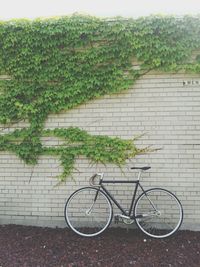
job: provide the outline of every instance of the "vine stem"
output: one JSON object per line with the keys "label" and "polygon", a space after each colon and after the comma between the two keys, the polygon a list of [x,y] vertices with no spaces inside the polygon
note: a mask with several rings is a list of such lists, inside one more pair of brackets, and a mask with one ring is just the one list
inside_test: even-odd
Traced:
{"label": "vine stem", "polygon": [[31,170],[31,173],[29,179],[29,183],[28,181],[29,185],[32,179],[35,167],[34,165]]}

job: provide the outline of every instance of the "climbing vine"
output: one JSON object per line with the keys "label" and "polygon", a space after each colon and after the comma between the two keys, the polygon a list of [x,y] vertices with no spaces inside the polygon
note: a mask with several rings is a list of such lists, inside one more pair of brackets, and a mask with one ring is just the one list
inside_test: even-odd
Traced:
{"label": "climbing vine", "polygon": [[[40,20],[21,20],[0,22],[0,77],[6,77],[6,79],[0,79],[0,123],[5,125],[24,120],[29,122],[29,127],[6,134],[0,135],[0,150],[8,150],[14,152],[27,163],[36,164],[38,157],[43,154],[58,155],[64,169],[61,180],[72,172],[74,162],[78,155],[83,155],[95,162],[123,164],[125,160],[142,152],[129,140],[125,140],[103,136],[92,136],[82,130],[75,128],[48,130],[44,130],[44,123],[49,114],[71,109],[81,104],[101,96],[118,92],[128,89],[139,77],[152,70],[173,71],[183,70],[198,73],[200,72],[200,46],[200,16],[193,17],[187,16],[180,18],[172,17],[152,16],[135,20],[118,18],[110,20],[101,19],[93,17],[74,15],[74,16]],[[43,147],[41,140],[41,136],[55,136],[65,141],[61,147]],[[140,69],[133,69],[133,60],[140,62]],[[195,50],[196,57],[191,62],[191,56]]]}

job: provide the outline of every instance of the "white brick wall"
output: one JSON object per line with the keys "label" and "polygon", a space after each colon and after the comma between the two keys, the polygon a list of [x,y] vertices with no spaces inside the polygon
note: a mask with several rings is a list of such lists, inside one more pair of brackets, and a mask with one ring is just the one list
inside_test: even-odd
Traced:
{"label": "white brick wall", "polygon": [[[137,141],[137,146],[144,147],[150,145],[155,148],[163,149],[147,155],[141,155],[129,162],[124,168],[125,176],[130,179],[135,174],[127,169],[131,166],[151,165],[152,169],[144,175],[142,182],[146,188],[153,186],[162,186],[176,193],[182,202],[185,214],[183,228],[200,230],[200,109],[200,76],[185,74],[165,74],[152,72],[136,82],[132,89],[121,93],[97,99],[65,113],[50,115],[46,123],[46,128],[77,126],[93,134],[116,136],[123,138],[131,138],[137,135],[146,134]],[[101,166],[90,166],[89,161],[83,158],[76,159],[76,167],[79,171],[74,171],[75,182],[69,179],[66,183],[58,186],[55,176],[63,170],[57,158],[40,156],[39,163],[34,168],[26,165],[13,154],[0,152],[0,223],[12,223],[53,226],[65,226],[63,211],[65,202],[70,193],[81,186],[88,185],[88,178],[97,171],[106,172],[105,176],[119,178],[124,176],[115,165]],[[124,191],[128,187],[122,186],[113,190],[126,205],[131,196],[126,196]],[[59,141],[47,138],[43,141],[47,145],[56,145]],[[22,127],[22,125],[15,125],[15,127]]]}

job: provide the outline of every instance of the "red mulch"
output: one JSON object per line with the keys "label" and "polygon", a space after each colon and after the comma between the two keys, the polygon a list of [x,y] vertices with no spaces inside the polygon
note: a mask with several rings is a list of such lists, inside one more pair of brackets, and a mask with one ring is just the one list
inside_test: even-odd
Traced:
{"label": "red mulch", "polygon": [[180,231],[172,237],[162,240],[152,239],[147,237],[137,230],[115,229],[109,229],[99,237],[89,238],[80,237],[68,229],[58,229],[12,225],[2,225],[0,228],[0,267],[88,267],[92,266],[96,267],[100,266],[107,267],[105,266],[122,267],[126,266],[145,267],[174,267],[178,266],[193,267],[200,267],[200,232],[184,231]]}

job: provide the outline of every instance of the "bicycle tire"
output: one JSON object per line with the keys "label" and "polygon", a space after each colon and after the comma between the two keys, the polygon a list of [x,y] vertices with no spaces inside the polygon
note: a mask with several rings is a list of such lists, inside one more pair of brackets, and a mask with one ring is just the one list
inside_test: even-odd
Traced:
{"label": "bicycle tire", "polygon": [[[100,234],[108,228],[112,220],[113,215],[113,211],[112,206],[110,200],[106,194],[98,188],[92,187],[85,187],[77,190],[71,194],[66,203],[64,213],[65,219],[68,226],[72,230],[77,234],[81,236],[87,237],[91,237],[96,236]],[[96,201],[95,198],[96,194],[97,196]]]}
{"label": "bicycle tire", "polygon": [[182,223],[183,219],[183,209],[181,203],[177,197],[171,192],[165,189],[161,188],[153,188],[143,192],[137,199],[134,208],[134,215],[136,224],[142,232],[151,237],[156,238],[165,238],[175,234],[180,227]]}

